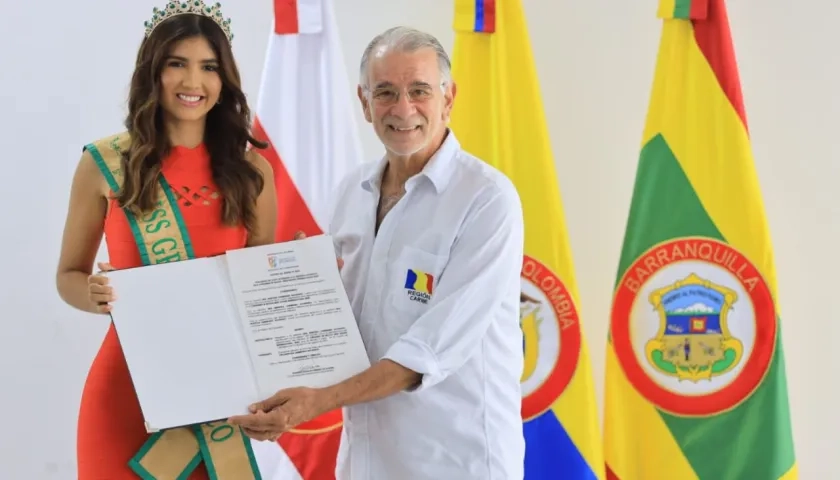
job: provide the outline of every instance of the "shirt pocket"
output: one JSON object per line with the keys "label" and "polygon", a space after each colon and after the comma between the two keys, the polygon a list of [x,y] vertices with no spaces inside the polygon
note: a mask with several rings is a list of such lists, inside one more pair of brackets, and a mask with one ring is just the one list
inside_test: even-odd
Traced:
{"label": "shirt pocket", "polygon": [[415,247],[404,246],[392,264],[391,276],[392,280],[389,295],[389,305],[400,314],[399,316],[411,322],[427,311],[430,303],[436,292],[440,276],[448,260],[448,256],[429,252]]}

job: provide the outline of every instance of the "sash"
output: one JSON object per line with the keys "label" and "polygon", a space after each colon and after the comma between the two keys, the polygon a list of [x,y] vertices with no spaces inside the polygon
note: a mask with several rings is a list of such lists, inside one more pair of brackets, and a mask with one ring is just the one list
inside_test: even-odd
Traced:
{"label": "sash", "polygon": [[[169,429],[153,433],[129,462],[130,468],[143,480],[185,480],[203,461],[211,480],[262,480],[250,441],[239,428],[222,421],[218,421],[184,427]],[[195,258],[189,235],[178,206],[176,198],[166,180],[160,175],[158,200],[154,211],[139,217],[124,209],[144,266]],[[122,155],[130,145],[130,136],[126,133],[121,133],[97,141],[84,147],[92,156],[112,191],[118,192],[123,180]]]}

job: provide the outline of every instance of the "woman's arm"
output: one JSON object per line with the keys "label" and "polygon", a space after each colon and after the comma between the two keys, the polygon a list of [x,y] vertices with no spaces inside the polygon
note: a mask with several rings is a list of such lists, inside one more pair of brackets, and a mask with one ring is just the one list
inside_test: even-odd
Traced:
{"label": "woman's arm", "polygon": [[92,272],[93,264],[102,239],[107,203],[105,196],[104,180],[90,154],[86,151],[80,159],[72,181],[70,198],[62,240],[56,278],[58,293],[65,302],[77,309],[92,313],[102,313],[101,309],[91,301],[88,283],[88,278]]}
{"label": "woman's arm", "polygon": [[277,200],[273,170],[270,164],[264,157],[254,150],[250,150],[247,154],[246,158],[250,161],[258,168],[262,175],[264,180],[264,187],[257,199],[256,210],[256,220],[253,231],[249,232],[247,246],[252,246],[265,245],[275,243],[275,235],[277,220]]}

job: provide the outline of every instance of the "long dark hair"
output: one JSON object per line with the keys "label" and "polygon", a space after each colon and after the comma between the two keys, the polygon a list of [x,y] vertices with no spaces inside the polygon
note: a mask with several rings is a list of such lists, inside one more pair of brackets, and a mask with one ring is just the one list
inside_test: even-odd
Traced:
{"label": "long dark hair", "polygon": [[217,56],[222,84],[221,103],[214,106],[207,115],[204,137],[205,144],[211,159],[213,179],[220,191],[223,202],[222,221],[227,225],[243,225],[251,231],[255,222],[255,205],[265,181],[260,172],[246,157],[248,143],[258,148],[266,148],[267,144],[260,142],[250,135],[250,110],[241,87],[240,75],[227,38],[222,30],[212,19],[197,14],[181,14],[173,17],[158,25],[140,46],[131,83],[125,126],[132,140],[131,148],[123,158],[124,184],[116,196],[120,206],[141,214],[150,211],[157,201],[156,190],[163,160],[172,147],[163,125],[162,109],[159,103],[161,92],[160,79],[165,60],[176,42],[199,36],[206,39]]}

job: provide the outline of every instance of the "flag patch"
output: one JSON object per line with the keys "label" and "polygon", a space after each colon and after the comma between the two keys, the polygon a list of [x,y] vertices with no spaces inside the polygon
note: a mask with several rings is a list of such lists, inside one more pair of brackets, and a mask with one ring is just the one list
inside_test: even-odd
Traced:
{"label": "flag patch", "polygon": [[404,287],[410,300],[425,304],[431,297],[434,287],[434,275],[413,269],[407,269],[405,279]]}
{"label": "flag patch", "polygon": [[405,288],[418,291],[425,293],[432,294],[433,290],[434,276],[430,274],[418,270],[408,269],[406,275],[405,284]]}

